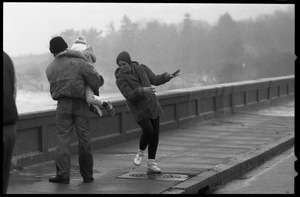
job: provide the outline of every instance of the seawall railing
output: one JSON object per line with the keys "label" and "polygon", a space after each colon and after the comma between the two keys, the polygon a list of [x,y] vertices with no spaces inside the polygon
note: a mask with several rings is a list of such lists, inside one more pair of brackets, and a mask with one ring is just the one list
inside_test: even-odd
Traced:
{"label": "seawall railing", "polygon": [[[161,131],[177,128],[181,125],[189,123],[191,121],[200,121],[226,115],[252,107],[259,107],[263,105],[267,105],[285,98],[294,96],[294,76],[289,76],[239,82],[213,85],[172,90],[157,93],[158,98],[164,112],[160,119],[161,125]],[[57,135],[55,125],[55,110],[33,113],[21,114],[17,123],[17,139],[14,150],[12,162],[13,167],[22,167],[52,160],[54,159],[55,150],[58,144]],[[92,144],[94,149],[138,138],[142,134],[139,126],[135,123],[126,107],[125,98],[111,99],[116,111],[116,116],[110,117],[103,109],[104,115],[101,117],[91,114]],[[76,154],[78,147],[76,133],[74,131],[71,142],[71,154]]]}

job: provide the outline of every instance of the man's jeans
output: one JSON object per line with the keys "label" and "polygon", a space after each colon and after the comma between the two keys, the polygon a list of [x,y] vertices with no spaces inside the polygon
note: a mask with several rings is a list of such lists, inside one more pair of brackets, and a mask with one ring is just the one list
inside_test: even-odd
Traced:
{"label": "man's jeans", "polygon": [[75,126],[76,131],[79,142],[78,148],[80,173],[83,178],[87,178],[92,177],[93,173],[93,156],[91,144],[90,114],[88,105],[85,100],[79,99],[74,99],[64,98],[58,100],[56,114],[56,124],[58,136],[59,144],[56,150],[56,155],[55,162],[57,171],[57,175],[63,178],[68,178],[70,175],[71,162],[70,157],[70,142],[73,130],[73,126]]}

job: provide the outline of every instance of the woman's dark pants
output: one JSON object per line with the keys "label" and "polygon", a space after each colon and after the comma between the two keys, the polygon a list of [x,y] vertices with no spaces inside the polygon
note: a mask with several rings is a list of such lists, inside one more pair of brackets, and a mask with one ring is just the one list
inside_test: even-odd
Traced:
{"label": "woman's dark pants", "polygon": [[160,122],[159,117],[155,119],[144,119],[138,122],[138,123],[142,129],[143,133],[140,139],[140,141],[139,146],[140,150],[145,150],[147,147],[148,145],[148,159],[155,159],[158,145],[159,139],[159,126]]}

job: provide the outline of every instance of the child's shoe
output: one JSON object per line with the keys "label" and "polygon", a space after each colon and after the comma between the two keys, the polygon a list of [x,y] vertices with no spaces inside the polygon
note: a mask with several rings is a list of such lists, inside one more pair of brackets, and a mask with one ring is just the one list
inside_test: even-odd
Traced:
{"label": "child's shoe", "polygon": [[103,102],[102,106],[105,107],[105,108],[109,114],[113,117],[115,115],[115,111],[113,106],[112,105],[110,101],[103,101]]}

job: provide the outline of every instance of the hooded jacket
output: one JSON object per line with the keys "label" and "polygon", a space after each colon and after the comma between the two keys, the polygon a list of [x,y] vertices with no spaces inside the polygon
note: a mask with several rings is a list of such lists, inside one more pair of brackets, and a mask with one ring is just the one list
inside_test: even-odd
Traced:
{"label": "hooded jacket", "polygon": [[68,49],[64,52],[66,53],[60,56],[63,56],[72,57],[81,58],[87,61],[92,64],[96,62],[96,56],[94,52],[92,47],[90,46],[88,47],[84,50],[83,51],[79,51],[74,49]]}
{"label": "hooded jacket", "polygon": [[103,77],[99,74],[91,64],[79,58],[67,57],[61,56],[63,57],[56,57],[49,65],[46,70],[47,77],[50,84],[50,92],[53,100],[57,100],[60,98],[74,98],[85,99],[85,95],[86,85],[89,85],[92,89],[94,91],[98,90],[104,83]]}
{"label": "hooded jacket", "polygon": [[158,86],[167,82],[172,78],[166,73],[159,75],[155,75],[151,70],[151,69],[144,65],[137,62],[132,62],[131,66],[133,71],[130,73],[123,73],[121,68],[117,68],[115,72],[116,82],[117,85],[122,94],[126,99],[128,109],[131,113],[135,121],[138,122],[142,120],[147,118],[154,119],[161,115],[163,111],[161,107],[155,94],[150,94],[144,91],[142,87],[151,87],[151,85]]}

